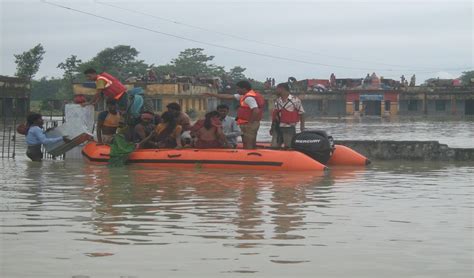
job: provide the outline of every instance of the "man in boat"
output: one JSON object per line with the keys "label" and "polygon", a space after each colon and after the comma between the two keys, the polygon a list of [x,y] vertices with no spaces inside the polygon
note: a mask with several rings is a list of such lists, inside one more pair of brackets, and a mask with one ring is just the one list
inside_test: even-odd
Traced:
{"label": "man in boat", "polygon": [[93,69],[91,68],[84,71],[87,79],[95,82],[97,92],[91,101],[89,102],[82,103],[83,106],[88,105],[96,105],[103,97],[107,100],[115,100],[122,115],[125,119],[126,124],[130,126],[132,132],[134,127],[139,121],[140,114],[143,110],[150,111],[154,110],[150,99],[146,97],[142,88],[138,87],[129,90],[115,77],[108,73],[104,72],[99,74]]}
{"label": "man in boat", "polygon": [[117,109],[117,102],[113,99],[107,99],[107,110],[102,112],[98,114],[97,129],[97,139],[99,144],[108,144],[112,143],[113,138],[116,133],[121,121],[121,116]]}
{"label": "man in boat", "polygon": [[204,120],[199,120],[192,126],[191,131],[191,135],[196,138],[194,146],[200,149],[204,149],[221,148],[227,145],[226,139],[224,134],[222,130],[222,125],[219,118],[220,116],[217,111],[213,111],[206,114]]}
{"label": "man in boat", "polygon": [[128,99],[127,88],[115,77],[105,72],[98,74],[95,69],[90,68],[86,70],[85,69],[84,73],[87,79],[95,82],[97,92],[94,96],[90,102],[83,103],[83,105],[96,105],[100,100],[104,98],[107,100],[115,100],[118,105],[120,110],[124,111],[127,109]]}
{"label": "man in boat", "polygon": [[254,149],[256,146],[256,140],[258,131],[263,114],[263,110],[265,102],[263,96],[252,89],[250,82],[243,80],[236,83],[237,90],[237,94],[232,95],[230,94],[222,94],[206,93],[205,95],[222,99],[235,99],[239,101],[240,105],[237,112],[237,122],[242,132],[242,141],[245,149]]}
{"label": "man in boat", "polygon": [[[155,128],[155,116],[153,112],[150,112],[146,111],[141,114],[140,121],[134,128],[133,140],[137,143],[142,141],[152,133]],[[142,148],[151,148],[154,147],[150,144],[145,143]],[[156,122],[157,125],[160,122]]]}
{"label": "man in boat", "polygon": [[219,114],[222,126],[222,129],[224,134],[226,138],[227,143],[226,147],[235,149],[237,146],[237,140],[240,135],[241,137],[241,131],[236,121],[233,117],[228,116],[229,110],[229,106],[225,104],[221,104],[217,106],[217,110]]}
{"label": "man in boat", "polygon": [[304,111],[301,100],[297,97],[291,94],[287,83],[281,83],[277,85],[276,90],[277,98],[274,103],[274,109],[272,115],[272,126],[270,130],[270,135],[272,135],[272,147],[280,148],[283,144],[285,148],[290,148],[292,139],[296,132],[296,126],[299,121],[300,123],[300,129],[302,132],[305,128]]}
{"label": "man in boat", "polygon": [[182,131],[189,131],[191,127],[190,118],[185,112],[181,111],[181,107],[178,103],[172,102],[174,103],[169,103],[167,106],[167,111],[174,115],[176,119],[176,123],[182,127]]}
{"label": "man in boat", "polygon": [[181,126],[182,128],[181,139],[183,143],[183,145],[190,145],[192,141],[191,134],[190,136],[191,122],[190,118],[186,113],[182,111],[181,107],[178,103],[172,102],[174,103],[169,103],[167,106],[167,111],[171,113],[171,114],[175,116],[177,124]]}

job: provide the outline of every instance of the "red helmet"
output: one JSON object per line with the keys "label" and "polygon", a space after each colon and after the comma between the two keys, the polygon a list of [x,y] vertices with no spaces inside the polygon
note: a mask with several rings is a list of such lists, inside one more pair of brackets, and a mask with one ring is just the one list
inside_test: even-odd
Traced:
{"label": "red helmet", "polygon": [[76,104],[81,104],[86,102],[87,101],[85,96],[81,94],[79,95],[75,95],[73,99],[73,102]]}

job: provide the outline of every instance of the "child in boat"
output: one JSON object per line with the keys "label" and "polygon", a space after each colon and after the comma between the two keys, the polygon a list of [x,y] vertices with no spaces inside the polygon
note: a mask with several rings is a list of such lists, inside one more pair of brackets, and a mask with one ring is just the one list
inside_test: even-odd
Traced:
{"label": "child in boat", "polygon": [[219,118],[219,114],[217,111],[213,111],[206,114],[204,120],[200,120],[194,124],[191,130],[191,134],[196,138],[195,145],[196,148],[204,149],[215,148],[221,148],[226,145],[226,139],[224,134],[222,130],[222,126]]}
{"label": "child in boat", "polygon": [[182,127],[176,123],[176,119],[173,114],[169,112],[166,112],[161,115],[162,123],[158,124],[153,132],[143,140],[137,144],[138,149],[147,143],[155,148],[182,148],[181,137]]}

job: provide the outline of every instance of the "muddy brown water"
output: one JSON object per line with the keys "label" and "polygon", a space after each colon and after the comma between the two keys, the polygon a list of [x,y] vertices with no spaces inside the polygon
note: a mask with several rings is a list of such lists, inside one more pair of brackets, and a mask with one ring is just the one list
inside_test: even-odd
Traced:
{"label": "muddy brown water", "polygon": [[[474,222],[474,163],[412,162],[401,161],[377,162],[366,168],[334,168],[326,173],[295,173],[238,171],[168,170],[130,166],[123,168],[89,165],[77,160],[46,161],[41,164],[29,162],[23,157],[24,148],[19,148],[17,159],[0,160],[1,175],[0,206],[0,277],[292,277],[472,277],[474,261]],[[311,123],[315,126],[331,128],[333,134],[363,138],[359,131],[370,130],[367,138],[383,138],[391,132],[393,139],[442,139],[463,147],[474,147],[471,136],[474,129],[473,122],[384,123],[380,122],[342,123],[328,121]],[[451,128],[449,132],[439,131],[443,126]]]}

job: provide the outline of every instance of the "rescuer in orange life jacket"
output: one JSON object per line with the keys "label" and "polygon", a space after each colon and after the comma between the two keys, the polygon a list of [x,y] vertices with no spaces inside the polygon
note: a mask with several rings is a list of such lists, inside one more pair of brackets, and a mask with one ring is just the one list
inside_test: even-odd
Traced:
{"label": "rescuer in orange life jacket", "polygon": [[108,100],[116,100],[119,110],[126,111],[128,98],[127,89],[118,79],[111,75],[105,72],[99,74],[93,69],[91,68],[84,71],[87,79],[96,83],[97,92],[94,96],[92,100],[89,102],[82,103],[83,106],[88,105],[94,105],[98,103],[102,97]]}
{"label": "rescuer in orange life jacket", "polygon": [[277,85],[276,90],[277,98],[274,103],[274,109],[272,113],[272,126],[270,130],[270,135],[272,135],[272,147],[279,148],[284,144],[285,148],[290,148],[292,139],[296,132],[296,126],[299,121],[300,123],[300,130],[304,131],[305,128],[304,111],[301,100],[297,97],[290,94],[290,89],[288,83],[281,83]]}
{"label": "rescuer in orange life jacket", "polygon": [[236,83],[237,91],[238,94],[230,95],[232,94],[222,94],[206,93],[205,95],[222,99],[234,99],[238,100],[240,104],[237,113],[237,122],[240,127],[242,134],[242,141],[245,149],[254,149],[256,146],[256,140],[258,131],[263,114],[265,101],[262,95],[251,89],[251,84],[247,81],[243,80]]}

